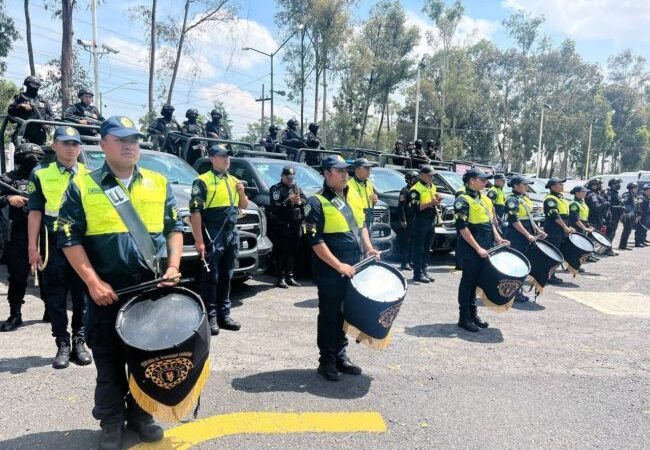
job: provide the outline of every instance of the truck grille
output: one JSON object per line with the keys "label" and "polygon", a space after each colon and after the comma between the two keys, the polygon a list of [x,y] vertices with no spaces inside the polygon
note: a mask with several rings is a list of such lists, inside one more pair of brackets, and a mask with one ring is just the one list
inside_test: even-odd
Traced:
{"label": "truck grille", "polygon": [[389,223],[390,221],[390,217],[388,209],[384,208],[375,208],[373,211],[374,218],[374,222],[377,223]]}

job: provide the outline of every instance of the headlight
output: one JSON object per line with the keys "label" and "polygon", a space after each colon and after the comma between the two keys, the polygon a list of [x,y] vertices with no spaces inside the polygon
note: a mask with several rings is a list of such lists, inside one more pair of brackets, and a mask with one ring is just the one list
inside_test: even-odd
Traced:
{"label": "headlight", "polygon": [[266,236],[267,230],[267,220],[265,210],[263,207],[259,207],[260,223],[260,233],[262,236]]}

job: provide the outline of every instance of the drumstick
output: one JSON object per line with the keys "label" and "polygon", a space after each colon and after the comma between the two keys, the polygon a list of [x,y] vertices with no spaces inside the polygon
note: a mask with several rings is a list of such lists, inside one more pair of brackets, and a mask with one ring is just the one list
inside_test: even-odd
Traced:
{"label": "drumstick", "polygon": [[488,254],[490,254],[496,252],[496,251],[506,247],[509,245],[505,243],[503,243],[491,248],[492,249],[487,250]]}
{"label": "drumstick", "polygon": [[153,287],[162,282],[173,280],[180,279],[181,275],[182,274],[178,273],[177,274],[169,278],[162,277],[152,280],[141,283],[140,284],[128,287],[115,291],[118,296],[143,290]]}
{"label": "drumstick", "polygon": [[34,285],[35,287],[39,287],[39,282],[37,270],[37,266],[35,265],[34,265],[30,268],[32,269],[32,273],[34,277]]}

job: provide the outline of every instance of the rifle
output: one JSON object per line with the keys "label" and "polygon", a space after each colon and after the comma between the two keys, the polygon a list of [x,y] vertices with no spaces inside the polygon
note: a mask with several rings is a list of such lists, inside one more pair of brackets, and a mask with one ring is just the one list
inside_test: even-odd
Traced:
{"label": "rifle", "polygon": [[32,111],[34,111],[37,117],[35,117],[39,120],[43,120],[43,117],[38,107],[35,103],[33,98],[28,97],[24,96],[29,99],[28,102],[32,109]]}
{"label": "rifle", "polygon": [[77,121],[77,123],[82,123],[79,121],[83,120],[87,121],[89,125],[93,125],[100,126],[102,122],[100,120],[85,116],[82,117],[71,113],[70,113],[65,112],[63,116],[64,119],[69,119]]}

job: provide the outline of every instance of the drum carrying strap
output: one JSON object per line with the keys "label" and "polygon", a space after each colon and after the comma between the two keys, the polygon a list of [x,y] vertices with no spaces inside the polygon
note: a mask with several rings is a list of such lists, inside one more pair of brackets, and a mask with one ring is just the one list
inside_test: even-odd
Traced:
{"label": "drum carrying strap", "polygon": [[147,266],[156,276],[160,275],[160,265],[156,253],[153,241],[142,220],[133,206],[128,195],[119,183],[109,189],[102,184],[101,170],[90,172],[90,176],[102,190],[116,210],[118,214],[127,228]]}
{"label": "drum carrying strap", "polygon": [[337,196],[330,201],[341,213],[344,217],[352,233],[359,248],[361,255],[364,254],[362,241],[361,240],[361,231],[358,226],[352,210],[349,204],[344,200]]}

